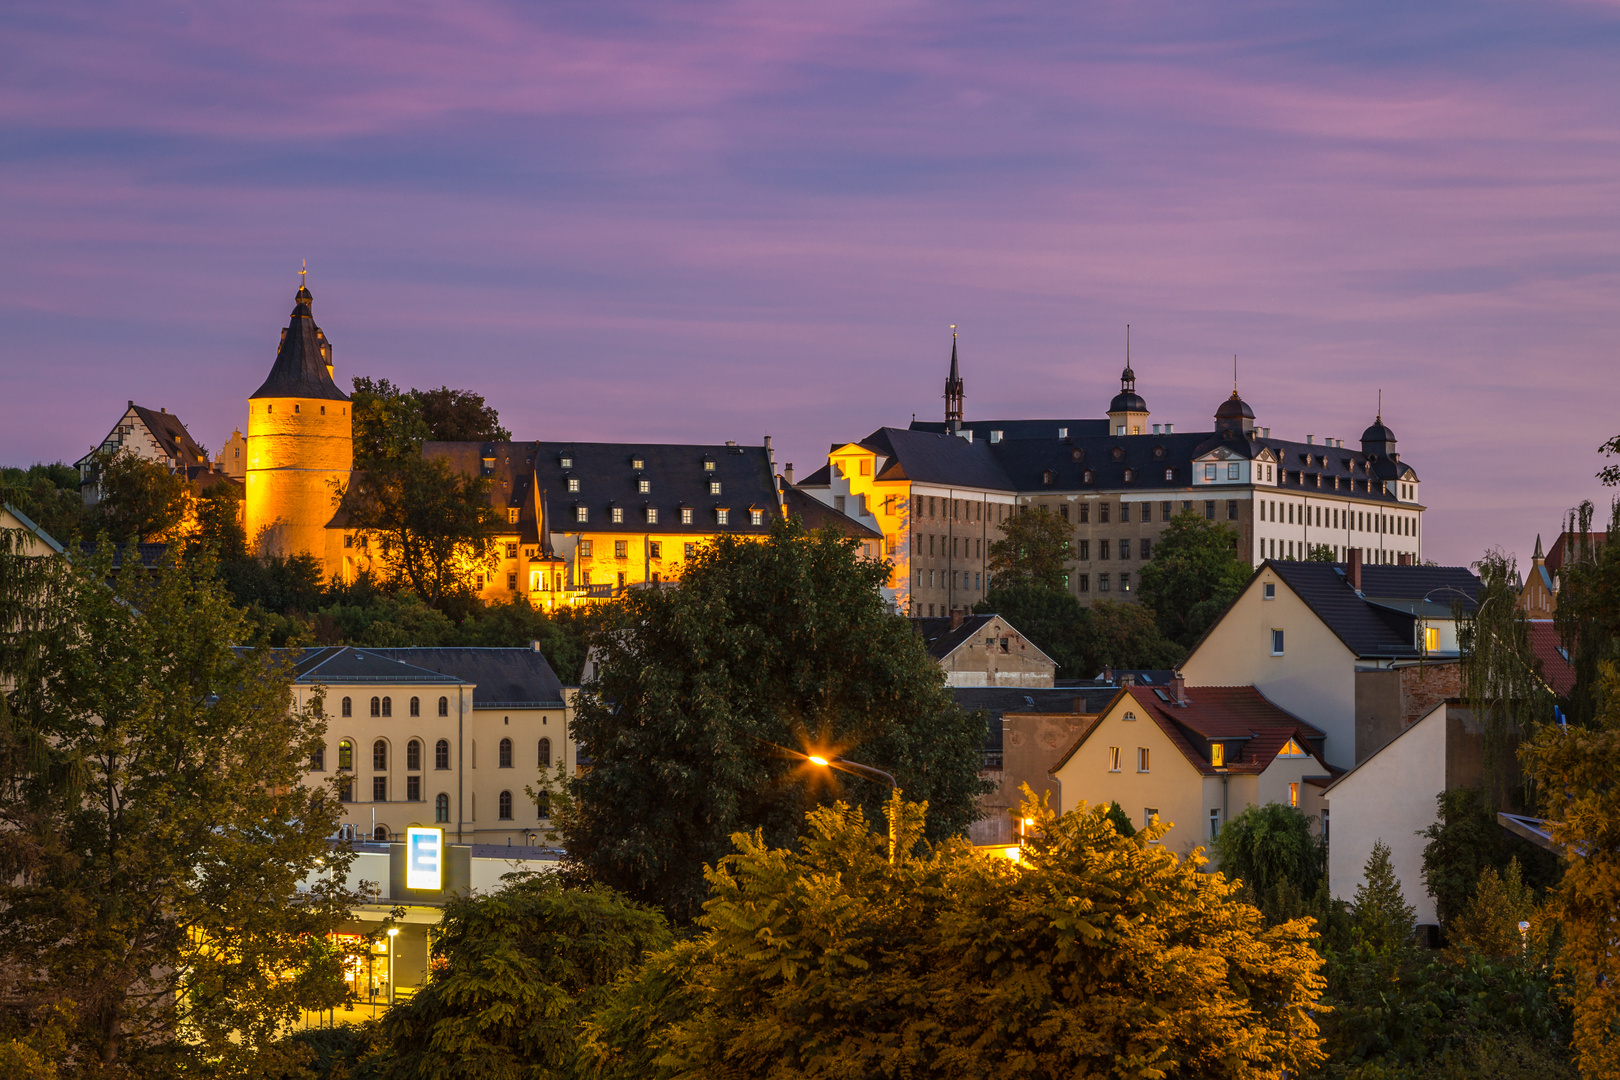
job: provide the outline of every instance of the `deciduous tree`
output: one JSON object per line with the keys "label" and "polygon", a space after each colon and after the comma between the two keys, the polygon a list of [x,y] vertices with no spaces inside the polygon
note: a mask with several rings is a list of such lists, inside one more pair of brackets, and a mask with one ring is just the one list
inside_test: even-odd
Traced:
{"label": "deciduous tree", "polygon": [[1250,889],[1256,904],[1270,915],[1276,914],[1282,901],[1313,896],[1324,873],[1326,848],[1311,832],[1311,819],[1295,808],[1276,803],[1248,807],[1222,826],[1214,844],[1220,870],[1230,879],[1242,881]]}
{"label": "deciduous tree", "polygon": [[1024,507],[1021,512],[1005,520],[1000,526],[1003,536],[990,545],[987,564],[992,585],[1003,588],[1027,583],[1058,591],[1064,591],[1071,527],[1069,523],[1045,507]]}
{"label": "deciduous tree", "polygon": [[178,539],[190,505],[191,497],[186,479],[162,464],[142,458],[127,449],[111,453],[97,453],[94,465],[97,475],[98,500],[90,510],[89,532],[105,531],[115,543],[161,542]]}
{"label": "deciduous tree", "polygon": [[1251,567],[1238,557],[1235,532],[1190,510],[1178,514],[1169,524],[1153,549],[1153,559],[1141,569],[1138,594],[1140,601],[1155,613],[1163,637],[1189,648],[1237,596],[1253,573]]}

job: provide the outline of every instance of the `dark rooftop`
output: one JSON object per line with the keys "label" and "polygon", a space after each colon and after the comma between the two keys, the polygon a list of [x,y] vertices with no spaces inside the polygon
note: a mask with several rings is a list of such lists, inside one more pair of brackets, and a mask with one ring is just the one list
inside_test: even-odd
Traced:
{"label": "dark rooftop", "polygon": [[561,683],[543,654],[531,648],[446,647],[440,648],[413,647],[366,650],[372,653],[420,668],[443,673],[461,681],[475,683],[474,708],[561,707],[563,698]]}
{"label": "dark rooftop", "polygon": [[312,299],[306,288],[301,287],[287,328],[268,378],[249,398],[309,398],[347,401],[348,397],[334,384],[322,347],[331,348],[312,316]]}
{"label": "dark rooftop", "polygon": [[846,535],[862,540],[882,540],[883,534],[848,514],[842,513],[792,485],[786,485],[782,490],[785,510],[789,516],[799,519],[806,529],[831,528]]}

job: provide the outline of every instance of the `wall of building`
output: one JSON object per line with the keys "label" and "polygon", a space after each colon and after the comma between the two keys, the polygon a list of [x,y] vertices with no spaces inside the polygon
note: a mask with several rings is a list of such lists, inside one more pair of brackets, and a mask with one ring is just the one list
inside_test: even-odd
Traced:
{"label": "wall of building", "polygon": [[1056,664],[1014,628],[998,617],[986,623],[973,637],[940,660],[940,665],[946,674],[947,686],[996,686],[1050,688],[1054,683]]}
{"label": "wall of building", "polygon": [[1406,901],[1417,908],[1419,923],[1436,923],[1435,906],[1422,881],[1422,854],[1426,841],[1418,834],[1436,821],[1436,797],[1446,786],[1447,707],[1441,706],[1334,784],[1325,794],[1331,817],[1329,852],[1329,884],[1333,897],[1350,902],[1364,881],[1364,868],[1375,843],[1381,840],[1391,849],[1391,859]]}
{"label": "wall of building", "polygon": [[[1321,620],[1269,569],[1255,579],[1181,667],[1188,685],[1232,686],[1253,684],[1272,702],[1327,733],[1325,759],[1344,768],[1355,762],[1356,730],[1355,657]],[[1271,630],[1284,629],[1284,655],[1271,656]],[[1264,584],[1275,584],[1275,599],[1264,599]]]}
{"label": "wall of building", "polygon": [[1059,806],[1058,786],[1047,772],[1097,718],[1084,713],[1007,713],[1002,716],[1002,769],[988,770],[980,777],[997,785],[992,792],[979,796],[976,802],[983,816],[970,826],[970,836],[975,844],[1009,843],[1016,838],[1015,814],[1025,798],[1021,788],[1027,784],[1038,800],[1048,794],[1054,811]]}
{"label": "wall of building", "polygon": [[[330,557],[326,526],[336,512],[336,486],[348,484],[353,461],[352,426],[348,401],[289,399],[250,399],[247,444],[244,519],[249,542],[262,554],[279,555],[310,554],[324,561]],[[340,573],[341,562],[325,566],[327,574]]]}

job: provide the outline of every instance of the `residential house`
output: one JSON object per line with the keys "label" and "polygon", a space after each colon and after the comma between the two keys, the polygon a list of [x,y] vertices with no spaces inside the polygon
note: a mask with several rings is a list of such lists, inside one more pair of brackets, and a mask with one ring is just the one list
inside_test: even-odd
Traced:
{"label": "residential house", "polygon": [[912,625],[923,638],[930,654],[945,672],[948,685],[955,687],[987,687],[994,686],[1051,688],[1053,684],[1057,664],[1001,616],[994,614],[964,614],[959,610],[948,618],[912,618]]}

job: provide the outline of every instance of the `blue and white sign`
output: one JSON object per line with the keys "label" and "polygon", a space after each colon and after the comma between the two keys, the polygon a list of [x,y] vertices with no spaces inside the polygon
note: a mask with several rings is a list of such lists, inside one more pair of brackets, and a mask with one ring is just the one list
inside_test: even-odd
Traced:
{"label": "blue and white sign", "polygon": [[406,830],[406,885],[407,889],[439,891],[443,889],[443,865],[444,847],[442,831],[434,828],[412,827]]}

